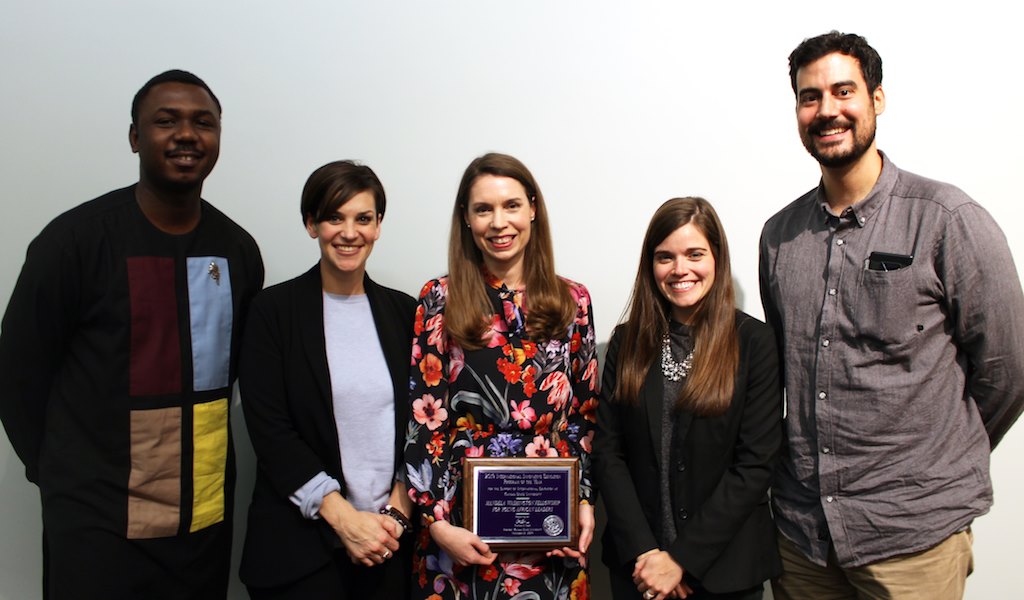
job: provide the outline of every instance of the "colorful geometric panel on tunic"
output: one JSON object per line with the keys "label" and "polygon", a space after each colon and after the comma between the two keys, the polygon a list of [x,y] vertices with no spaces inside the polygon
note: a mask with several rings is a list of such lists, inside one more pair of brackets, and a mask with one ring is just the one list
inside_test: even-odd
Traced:
{"label": "colorful geometric panel on tunic", "polygon": [[132,410],[130,416],[130,455],[131,467],[128,486],[128,511],[127,538],[132,539],[141,539],[177,536],[180,520],[181,492],[181,449],[182,411],[180,407],[158,409]]}
{"label": "colorful geometric panel on tunic", "polygon": [[144,396],[181,393],[181,364],[180,337],[175,289],[175,271],[173,258],[159,257],[128,257],[127,262],[127,271],[130,305],[129,395]]}
{"label": "colorful geometric panel on tunic", "polygon": [[233,309],[231,283],[228,260],[222,257],[207,256],[203,257],[188,257],[187,262],[187,272],[193,375],[193,389],[197,391],[212,390],[227,387],[229,383],[229,365],[232,335]]}
{"label": "colorful geometric panel on tunic", "polygon": [[224,492],[228,442],[228,398],[224,398],[210,402],[193,405],[193,486],[192,519],[189,532],[194,532],[223,521],[225,516],[225,496]]}

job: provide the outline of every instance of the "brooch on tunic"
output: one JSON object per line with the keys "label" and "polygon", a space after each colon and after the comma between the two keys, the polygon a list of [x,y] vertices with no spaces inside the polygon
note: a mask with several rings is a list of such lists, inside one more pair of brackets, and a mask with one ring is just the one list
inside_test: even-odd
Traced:
{"label": "brooch on tunic", "polygon": [[216,262],[211,261],[209,265],[207,270],[210,278],[219,286],[220,284],[220,271],[219,267]]}
{"label": "brooch on tunic", "polygon": [[671,350],[671,343],[669,333],[665,333],[663,337],[663,344],[661,362],[661,366],[664,377],[670,381],[675,382],[687,377],[692,368],[694,354],[692,349],[687,355],[681,363],[675,360]]}

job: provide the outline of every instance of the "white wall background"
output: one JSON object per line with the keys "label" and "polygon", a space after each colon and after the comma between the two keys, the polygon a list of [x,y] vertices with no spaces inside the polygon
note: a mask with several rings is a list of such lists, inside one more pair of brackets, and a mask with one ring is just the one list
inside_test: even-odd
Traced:
{"label": "white wall background", "polygon": [[[818,170],[796,137],[786,58],[801,39],[835,28],[864,34],[884,58],[888,110],[879,120],[879,145],[902,168],[956,183],[988,208],[1007,231],[1018,264],[1024,264],[1024,241],[1014,227],[1024,216],[1018,179],[1024,169],[1020,21],[1003,2],[776,2],[386,1],[206,2],[1,0],[0,10],[0,305],[5,306],[30,240],[57,213],[136,179],[138,165],[127,144],[130,98],[148,77],[168,68],[186,68],[206,79],[224,104],[222,154],[203,194],[248,229],[261,244],[270,284],[297,275],[317,260],[317,248],[301,228],[298,207],[300,188],[313,168],[338,158],[356,158],[373,167],[385,184],[390,208],[369,269],[377,280],[414,294],[424,281],[443,272],[449,211],[461,172],[472,158],[490,149],[511,153],[531,167],[549,201],[560,273],[586,283],[593,293],[599,338],[606,339],[622,311],[635,270],[644,226],[657,205],[672,196],[702,194],[716,204],[730,236],[743,309],[760,317],[756,272],[757,239],[763,220],[817,182]],[[1019,476],[1024,440],[1024,424],[1011,432],[992,457],[997,506],[976,524],[976,571],[968,581],[968,599],[1019,598],[1024,581],[1016,551],[1024,534],[1024,485]],[[39,598],[41,524],[37,494],[4,436],[0,434],[0,600]],[[254,465],[238,410],[235,421],[240,464],[238,524],[243,524]],[[236,580],[232,597],[245,597]]]}

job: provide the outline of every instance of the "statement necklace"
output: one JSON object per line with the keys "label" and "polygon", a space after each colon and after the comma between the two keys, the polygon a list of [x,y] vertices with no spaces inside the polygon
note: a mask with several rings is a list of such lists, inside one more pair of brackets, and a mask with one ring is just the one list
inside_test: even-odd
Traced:
{"label": "statement necklace", "polygon": [[676,361],[672,353],[669,333],[666,332],[663,337],[663,346],[662,351],[661,366],[664,377],[670,381],[675,382],[687,377],[692,368],[693,362],[693,350],[690,351],[681,363]]}

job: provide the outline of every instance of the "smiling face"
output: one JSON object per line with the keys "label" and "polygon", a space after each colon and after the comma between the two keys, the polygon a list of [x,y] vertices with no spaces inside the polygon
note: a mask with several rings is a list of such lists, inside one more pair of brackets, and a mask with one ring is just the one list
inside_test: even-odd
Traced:
{"label": "smiling face", "polygon": [[319,222],[314,222],[312,217],[307,218],[306,227],[310,237],[318,240],[321,251],[320,266],[323,290],[331,293],[352,295],[363,293],[362,282],[366,263],[375,242],[379,238],[381,226],[375,207],[375,196],[368,190],[356,194]]}
{"label": "smiling face", "polygon": [[524,255],[529,242],[535,209],[522,184],[514,178],[486,174],[479,176],[471,187],[464,217],[472,233],[475,245],[481,252],[486,267],[511,287],[518,287],[522,282]]}
{"label": "smiling face", "polygon": [[711,290],[715,281],[716,263],[709,243],[703,232],[691,222],[679,227],[654,248],[652,263],[654,281],[660,293],[669,302],[673,319],[681,323],[690,323],[695,310],[701,301]]}
{"label": "smiling face", "polygon": [[140,155],[140,179],[153,188],[177,192],[187,191],[200,187],[218,160],[221,127],[219,109],[211,96],[202,87],[178,82],[169,82],[156,85],[148,92],[139,105],[137,121],[130,126],[129,137],[132,151]]}
{"label": "smiling face", "polygon": [[884,111],[884,94],[880,86],[873,90],[869,90],[862,73],[859,61],[853,57],[835,51],[799,69],[796,75],[798,132],[807,151],[825,168],[840,168],[854,164],[870,150],[874,151],[875,143],[876,117]]}

